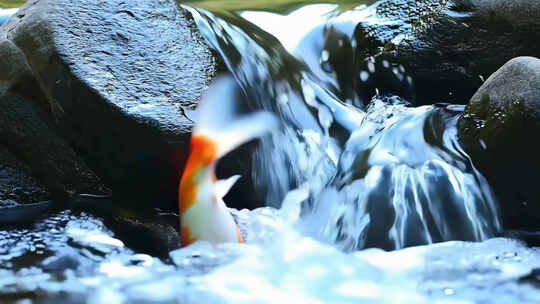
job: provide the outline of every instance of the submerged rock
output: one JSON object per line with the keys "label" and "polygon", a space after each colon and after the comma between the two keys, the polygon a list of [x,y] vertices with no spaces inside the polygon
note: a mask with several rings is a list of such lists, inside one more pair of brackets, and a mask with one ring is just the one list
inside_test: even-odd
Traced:
{"label": "submerged rock", "polygon": [[537,139],[540,131],[540,60],[532,57],[519,57],[509,61],[488,79],[472,98],[458,124],[460,138],[466,150],[472,158],[475,165],[486,177],[495,190],[501,205],[504,225],[508,228],[532,230],[540,230],[540,189],[537,184],[540,179],[540,144]]}
{"label": "submerged rock", "polygon": [[0,53],[7,53],[11,59],[0,63],[7,66],[8,75],[0,79],[13,90],[32,96],[37,92],[43,96],[61,134],[75,150],[115,193],[115,197],[121,196],[132,205],[137,201],[175,208],[179,177],[186,157],[192,122],[185,113],[194,108],[215,73],[216,63],[209,49],[202,40],[190,16],[173,0],[131,1],[76,1],[54,0],[36,1],[30,0],[0,30]]}

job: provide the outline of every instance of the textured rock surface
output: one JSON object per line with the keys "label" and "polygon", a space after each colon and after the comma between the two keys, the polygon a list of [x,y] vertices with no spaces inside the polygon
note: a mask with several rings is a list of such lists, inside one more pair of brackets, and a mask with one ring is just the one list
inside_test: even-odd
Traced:
{"label": "textured rock surface", "polygon": [[19,91],[25,95],[28,96],[39,99],[41,95],[38,85],[26,60],[25,55],[13,42],[6,38],[10,28],[7,24],[0,28],[0,86],[2,86],[3,90],[8,89],[11,91]]}
{"label": "textured rock surface", "polygon": [[68,194],[78,192],[100,192],[104,190],[99,178],[88,168],[83,160],[79,158],[67,143],[56,134],[52,125],[47,122],[47,115],[39,106],[20,96],[0,90],[0,145],[5,153],[0,161],[0,166],[5,166],[5,170],[13,173],[14,179],[23,192],[36,193],[17,197],[17,201],[21,203],[30,203],[45,199],[41,193],[41,187],[48,189],[53,198],[65,198]]}
{"label": "textured rock surface", "polygon": [[[175,206],[178,180],[186,155],[192,121],[184,114],[185,110],[193,109],[215,73],[214,59],[186,12],[173,0],[106,1],[31,0],[0,29],[7,39],[6,46],[1,49],[17,60],[23,54],[34,77],[37,88],[18,90],[32,95],[32,91],[41,91],[60,131],[74,149],[118,196],[123,195],[131,203],[130,198],[158,205]],[[9,80],[9,87],[23,87],[28,81]]]}
{"label": "textured rock surface", "polygon": [[[537,1],[471,0],[438,1],[428,0],[424,1],[391,1],[402,2],[412,8],[412,12],[404,11],[411,17],[409,22],[402,25],[400,31],[407,35],[393,41],[384,41],[383,57],[395,62],[402,63],[414,79],[418,99],[417,103],[430,103],[442,101],[465,103],[482,83],[482,78],[486,78],[507,61],[517,56],[540,56],[540,44],[534,42],[540,40],[540,8]],[[394,14],[390,3],[377,8],[379,15]],[[374,29],[375,37],[380,37],[382,28]],[[368,30],[374,26],[367,26]]]}
{"label": "textured rock surface", "polygon": [[540,24],[540,20],[538,20],[540,9],[540,2],[533,0],[454,0],[457,2],[477,9],[478,14],[487,19],[490,18],[499,18],[513,25]]}
{"label": "textured rock surface", "polygon": [[[337,82],[342,99],[351,99],[351,92],[355,89],[361,100],[367,103],[376,92],[397,94],[416,104],[432,104],[438,102],[445,102],[465,104],[486,79],[508,60],[518,56],[540,56],[540,6],[540,2],[532,0],[383,0],[372,4],[368,9],[349,12],[342,22],[338,17],[336,25],[317,29],[319,37],[313,39],[312,45],[302,50],[302,54],[316,50],[312,65],[316,71],[323,69],[332,79],[331,69],[336,71],[337,80],[321,78],[327,82]],[[330,52],[328,63],[332,65],[330,69],[320,64],[322,48]],[[357,75],[360,77],[344,77],[340,80],[339,75]]]}
{"label": "textured rock surface", "polygon": [[459,132],[460,138],[476,166],[488,179],[497,193],[501,204],[504,223],[509,228],[529,229],[540,230],[540,189],[537,184],[540,179],[540,143],[537,138],[540,133],[540,60],[532,57],[518,57],[508,62],[489,78],[472,98],[459,122]]}
{"label": "textured rock surface", "polygon": [[34,203],[49,199],[50,195],[46,190],[39,186],[35,179],[31,177],[31,172],[27,165],[26,165],[18,159],[4,147],[0,147],[0,207],[15,205],[22,203]]}

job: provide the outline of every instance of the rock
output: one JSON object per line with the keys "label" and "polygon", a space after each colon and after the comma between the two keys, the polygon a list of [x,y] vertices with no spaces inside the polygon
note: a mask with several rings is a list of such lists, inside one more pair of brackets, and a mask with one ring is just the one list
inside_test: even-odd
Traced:
{"label": "rock", "polygon": [[[443,1],[426,0],[417,5],[410,3],[418,1],[406,1],[412,8],[410,22],[402,25],[402,34],[409,34],[401,39],[390,41],[384,41],[384,49],[381,57],[403,65],[412,76],[417,94],[416,104],[432,103],[440,101],[458,103],[465,103],[482,83],[482,79],[490,76],[496,69],[507,61],[517,56],[540,56],[540,44],[531,42],[540,40],[540,7],[536,1],[478,0],[465,0]],[[382,15],[392,14],[392,5],[382,5],[378,9]]]}
{"label": "rock", "polygon": [[460,139],[475,165],[486,177],[495,190],[501,204],[503,223],[506,228],[529,230],[540,230],[540,189],[537,184],[540,179],[540,144],[537,139],[540,132],[540,60],[532,57],[519,57],[509,61],[488,79],[474,95],[459,121],[458,128]]}
{"label": "rock", "polygon": [[[0,89],[0,147],[4,151],[0,160],[0,166],[4,166],[6,175],[15,180],[17,185],[25,192],[36,193],[28,196],[16,196],[16,201],[20,203],[33,203],[46,198],[59,199],[67,198],[71,193],[84,192],[101,192],[106,191],[99,179],[86,165],[84,161],[76,155],[67,142],[57,135],[52,125],[48,122],[47,115],[38,105],[22,97]],[[50,195],[45,195],[44,188]]]}
{"label": "rock", "polygon": [[7,39],[7,33],[14,25],[7,24],[2,28],[0,28],[0,72],[0,86],[4,87],[11,91],[18,92],[27,96],[30,96],[35,99],[41,98],[41,91],[37,82],[32,74],[32,71],[26,60],[25,55],[13,42]]}
{"label": "rock", "polygon": [[30,168],[4,147],[0,145],[0,226],[15,224],[20,224],[32,221],[45,213],[51,206],[49,199],[51,198],[50,193],[35,180],[32,176]]}
{"label": "rock", "polygon": [[[216,65],[215,60],[196,28],[190,16],[173,0],[102,1],[30,0],[0,30],[7,39],[0,51],[9,53],[12,58],[25,58],[37,85],[25,92],[40,91],[55,119],[56,128],[73,148],[115,193],[117,200],[131,205],[141,202],[171,209],[176,208],[177,186],[187,154],[192,122],[184,112],[193,109],[215,74]],[[12,81],[9,87],[22,87],[28,80]],[[24,79],[27,72],[17,76]]]}
{"label": "rock", "polygon": [[540,2],[533,0],[488,0],[490,1],[482,0],[456,0],[456,3],[463,5],[467,7],[471,7],[476,10],[478,15],[486,19],[494,18],[503,20],[512,25],[521,25],[540,24],[540,20],[538,20],[540,9]]}
{"label": "rock", "polygon": [[[377,89],[381,93],[397,94],[417,105],[444,102],[465,104],[486,79],[499,67],[516,56],[540,56],[540,21],[540,2],[532,0],[384,0],[376,2],[366,9],[349,12],[342,22],[338,17],[333,24],[316,30],[318,37],[310,42],[315,47],[317,59],[309,63],[318,76],[324,67],[320,62],[323,47],[330,51],[329,61],[338,76],[344,71],[356,77],[332,80],[322,78],[327,83],[337,83],[340,92],[345,92],[344,101],[353,99],[347,92],[355,90],[361,100],[367,104]],[[412,83],[414,90],[408,88]],[[302,55],[308,50],[302,49]]]}
{"label": "rock", "polygon": [[172,224],[157,222],[158,218],[150,218],[145,219],[140,217],[128,216],[116,216],[113,220],[107,221],[108,226],[114,231],[116,236],[124,242],[127,246],[136,251],[149,254],[155,256],[166,258],[169,252],[180,247],[181,242],[179,234],[176,229],[178,226],[178,220]]}
{"label": "rock", "polygon": [[110,198],[97,196],[80,195],[73,198],[69,203],[69,207],[73,213],[83,212],[87,214],[91,214],[103,220],[107,227],[113,231],[116,238],[120,239],[124,244],[135,251],[149,254],[154,256],[167,257],[169,252],[179,247],[181,243],[178,231],[179,227],[178,223],[179,219],[177,213],[159,213],[150,208],[134,210],[131,208],[123,208],[111,203]]}
{"label": "rock", "polygon": [[30,170],[27,165],[22,162],[4,147],[0,146],[0,207],[18,205],[21,203],[35,203],[50,199],[50,195],[47,190],[40,186],[31,175]]}

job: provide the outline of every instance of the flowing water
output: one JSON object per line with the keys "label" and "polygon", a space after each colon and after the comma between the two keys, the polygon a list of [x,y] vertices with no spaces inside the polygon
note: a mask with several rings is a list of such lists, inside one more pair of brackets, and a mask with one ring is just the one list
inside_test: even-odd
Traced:
{"label": "flowing water", "polygon": [[[218,1],[199,1],[196,5],[214,10],[191,9],[196,21],[204,36],[220,54],[250,103],[281,115],[283,123],[282,130],[265,139],[257,156],[255,177],[266,189],[268,202],[280,203],[285,193],[306,183],[310,194],[303,206],[303,231],[309,235],[336,245],[347,251],[369,247],[392,249],[456,239],[478,241],[494,236],[500,228],[496,203],[485,180],[474,168],[469,158],[461,149],[457,140],[456,121],[463,108],[447,105],[408,107],[407,101],[395,96],[376,93],[367,99],[362,95],[369,79],[378,69],[389,70],[397,82],[402,81],[405,91],[414,85],[403,67],[386,61],[379,64],[376,58],[346,57],[345,48],[352,54],[359,54],[355,26],[363,18],[368,18],[372,7],[362,6],[343,12],[337,4],[322,4],[308,5],[292,11],[285,17],[266,12],[224,11],[217,8]],[[305,20],[308,27],[289,30]],[[340,65],[347,60],[351,63],[349,70]]]}
{"label": "flowing water", "polygon": [[0,0],[0,25],[2,24],[17,11],[17,8],[23,5],[26,1],[27,0]]}
{"label": "flowing water", "polygon": [[17,10],[16,8],[4,8],[0,7],[0,25],[7,21]]}
{"label": "flowing water", "polygon": [[282,127],[262,139],[254,160],[254,178],[269,207],[252,210],[232,210],[245,237],[246,244],[224,244],[215,248],[203,242],[171,252],[167,260],[132,251],[96,216],[64,210],[29,226],[12,228],[0,232],[0,299],[24,303],[77,302],[102,303],[378,303],[540,303],[539,281],[540,252],[513,240],[494,238],[501,230],[496,202],[486,181],[476,170],[457,140],[456,120],[464,108],[446,104],[414,107],[409,104],[414,95],[414,81],[401,65],[371,57],[362,58],[356,24],[361,20],[375,24],[388,21],[373,19],[374,1],[337,1],[330,3],[291,1],[238,1],[201,0],[181,2],[190,12],[209,45],[219,54],[227,70],[217,85],[210,89],[217,97],[243,100],[249,108],[263,108],[281,117]]}

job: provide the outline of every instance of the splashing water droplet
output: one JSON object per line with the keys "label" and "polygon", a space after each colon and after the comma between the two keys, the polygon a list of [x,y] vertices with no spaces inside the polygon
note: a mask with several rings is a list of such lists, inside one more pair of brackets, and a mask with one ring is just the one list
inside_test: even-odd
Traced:
{"label": "splashing water droplet", "polygon": [[369,78],[370,76],[368,72],[366,71],[361,71],[360,74],[360,79],[362,82],[366,82]]}

